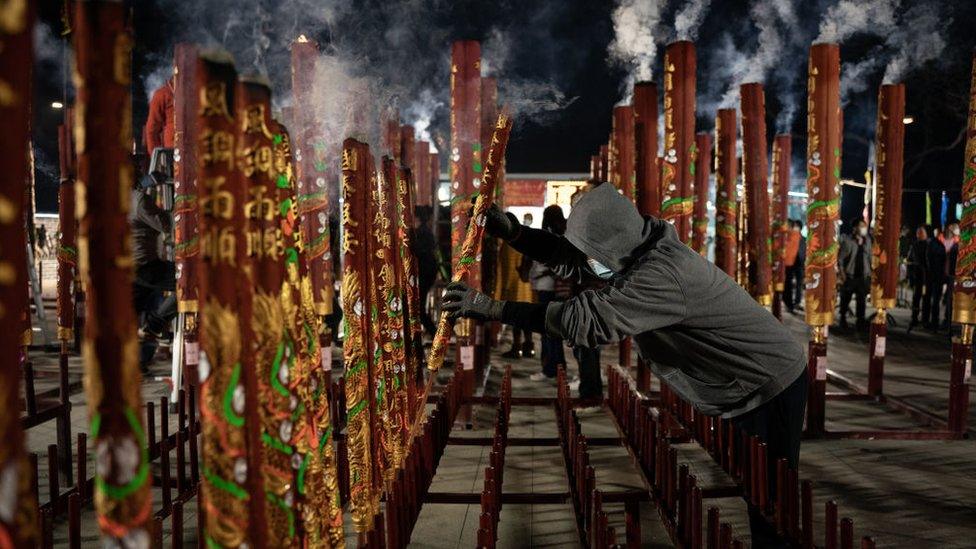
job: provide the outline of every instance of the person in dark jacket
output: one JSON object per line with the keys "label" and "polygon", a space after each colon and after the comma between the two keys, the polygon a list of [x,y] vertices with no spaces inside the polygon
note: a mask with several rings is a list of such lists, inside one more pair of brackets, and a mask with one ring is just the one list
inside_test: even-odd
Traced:
{"label": "person in dark jacket", "polygon": [[946,281],[945,275],[947,255],[944,243],[941,237],[941,229],[934,226],[931,235],[927,242],[926,257],[926,300],[923,309],[923,318],[924,326],[930,330],[936,330],[939,325],[939,320],[943,287]]}
{"label": "person in dark jacket", "polygon": [[417,261],[420,310],[420,318],[423,326],[428,335],[433,336],[436,328],[427,308],[427,296],[436,279],[437,271],[436,241],[430,225],[430,213],[424,209],[417,212],[413,236],[411,243],[413,252]]}
{"label": "person in dark jacket", "polygon": [[178,314],[175,293],[176,271],[174,262],[159,257],[160,238],[170,239],[172,220],[170,213],[158,207],[151,194],[152,180],[146,176],[136,187],[131,195],[130,222],[132,236],[135,277],[133,285],[133,297],[137,314],[143,314],[143,340],[140,352],[140,363],[144,371],[156,353],[157,341]]}
{"label": "person in dark jacket", "polygon": [[911,318],[908,328],[909,333],[919,322],[919,314],[922,309],[924,300],[924,311],[922,317],[923,324],[929,315],[928,304],[924,299],[926,278],[927,262],[926,258],[928,245],[928,233],[926,225],[920,225],[916,230],[915,239],[909,246],[907,258],[907,272],[909,284],[912,289]]}
{"label": "person in dark jacket", "polygon": [[856,302],[856,320],[858,329],[866,328],[866,299],[870,288],[871,274],[871,259],[872,255],[871,244],[867,223],[863,219],[859,218],[852,222],[852,233],[841,237],[838,263],[841,286],[840,297],[840,326],[846,329],[848,325],[847,320],[851,298],[854,297]]}
{"label": "person in dark jacket", "polygon": [[[611,185],[602,184],[582,196],[572,210],[564,237],[520,226],[516,219],[493,207],[485,219],[487,231],[562,275],[578,279],[587,276],[608,280],[604,289],[585,291],[569,300],[545,305],[495,301],[461,283],[451,284],[444,295],[444,307],[452,318],[492,319],[554,334],[578,346],[591,347],[631,337],[657,376],[704,414],[729,418],[744,432],[757,436],[767,444],[771,479],[775,479],[776,459],[785,458],[792,467],[797,467],[808,382],[804,349],[785,327],[719,268],[681,242],[673,226],[663,220],[639,215],[634,205]],[[764,547],[787,547],[755,507],[749,507],[754,544]]]}

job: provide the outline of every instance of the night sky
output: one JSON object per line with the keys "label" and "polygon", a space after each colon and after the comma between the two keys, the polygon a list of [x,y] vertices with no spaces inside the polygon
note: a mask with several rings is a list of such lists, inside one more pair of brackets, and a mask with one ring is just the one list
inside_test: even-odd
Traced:
{"label": "night sky", "polygon": [[[286,46],[301,33],[318,40],[327,54],[343,59],[351,69],[387,91],[381,101],[397,104],[406,122],[419,113],[430,117],[432,138],[444,149],[448,135],[448,78],[450,41],[462,38],[482,40],[487,71],[499,77],[502,98],[521,114],[508,151],[509,172],[587,172],[590,156],[608,138],[612,107],[623,98],[624,83],[634,68],[609,59],[608,48],[615,38],[614,12],[619,2],[502,0],[498,2],[429,0],[387,1],[319,0],[138,0],[131,2],[135,35],[133,98],[134,128],[143,127],[148,99],[145,87],[164,82],[174,42],[183,40],[222,45],[236,55],[239,71],[266,73],[275,85],[276,99],[286,104],[290,95]],[[972,54],[976,39],[976,1],[866,0],[870,4],[896,5],[894,27],[886,29],[871,19],[841,42],[842,72],[850,75],[863,68],[846,93],[843,177],[862,181],[874,135],[877,90],[889,61],[903,50],[908,57],[906,111],[916,119],[906,130],[905,187],[910,190],[948,190],[955,201],[962,180],[963,140]],[[768,134],[787,129],[794,134],[795,186],[802,186],[802,164],[805,151],[805,82],[807,49],[837,1],[769,0],[763,3],[715,0],[707,8],[695,41],[698,49],[698,131],[713,130],[714,109],[736,80],[735,71],[752,64],[765,39],[755,15],[758,8],[789,8],[796,26],[779,25],[781,46],[765,74]],[[61,114],[49,105],[63,97],[63,63],[61,1],[40,2],[42,22],[37,34],[34,129],[39,211],[56,211],[56,129]],[[661,2],[660,18],[653,35],[660,51],[653,65],[653,78],[659,81],[664,44],[675,38],[674,21],[686,1]],[[914,224],[923,220],[924,193],[907,191],[904,202],[904,222]],[[855,195],[845,193],[844,219],[857,215],[860,205]],[[912,62],[942,41],[946,48],[925,64]],[[625,4],[650,5],[650,1],[622,0]],[[791,120],[782,113],[787,105],[795,111]]]}

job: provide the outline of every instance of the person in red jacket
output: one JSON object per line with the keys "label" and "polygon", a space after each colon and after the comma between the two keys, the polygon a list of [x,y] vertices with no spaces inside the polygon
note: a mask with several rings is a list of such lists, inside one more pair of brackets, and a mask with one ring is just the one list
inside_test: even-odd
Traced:
{"label": "person in red jacket", "polygon": [[149,112],[144,132],[148,155],[150,159],[154,150],[159,147],[170,148],[174,146],[175,121],[174,108],[174,79],[172,76],[163,86],[154,91],[150,101]]}

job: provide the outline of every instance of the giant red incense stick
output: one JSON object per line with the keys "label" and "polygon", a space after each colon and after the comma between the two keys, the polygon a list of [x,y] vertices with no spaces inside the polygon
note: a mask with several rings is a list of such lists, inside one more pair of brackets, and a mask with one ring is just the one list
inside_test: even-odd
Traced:
{"label": "giant red incense stick", "polygon": [[661,201],[659,177],[659,170],[657,164],[658,138],[658,94],[656,84],[649,82],[639,82],[634,85],[633,101],[635,120],[635,152],[636,204],[641,214],[657,217],[661,216]]}
{"label": "giant red incense stick", "polygon": [[126,10],[121,2],[76,2],[74,32],[78,89],[75,143],[78,156],[79,276],[86,282],[88,314],[83,351],[89,412],[96,455],[100,456],[96,474],[94,501],[103,537],[120,544],[125,539],[140,539],[148,544],[148,530],[152,506],[150,469],[146,434],[142,421],[141,375],[139,369],[136,323],[131,294],[133,267],[127,214],[135,176],[129,153],[131,138],[130,70],[131,38],[126,30]]}
{"label": "giant red incense stick", "polygon": [[949,429],[961,434],[965,432],[968,419],[969,380],[973,354],[972,348],[974,328],[976,324],[976,54],[974,54],[972,67],[964,167],[964,179],[962,185],[963,214],[960,223],[961,233],[953,296],[953,321],[963,324],[960,337],[953,341],[953,358],[950,379]]}
{"label": "giant red incense stick", "polygon": [[877,171],[872,250],[872,273],[871,302],[878,309],[870,328],[869,349],[870,356],[868,382],[868,392],[874,396],[882,393],[885,346],[887,330],[887,311],[895,307],[898,287],[899,269],[899,247],[903,177],[905,96],[905,86],[901,84],[882,85],[879,94],[876,139],[876,163]]}
{"label": "giant red incense stick", "polygon": [[0,206],[0,269],[5,274],[0,279],[0,319],[5,327],[0,332],[0,438],[0,469],[9,492],[2,498],[11,504],[0,517],[0,547],[31,547],[39,545],[36,501],[32,493],[33,474],[26,455],[20,417],[21,409],[19,388],[21,333],[13,329],[28,306],[26,289],[28,285],[26,243],[23,203],[24,185],[28,175],[27,151],[30,144],[31,79],[27,77],[33,60],[32,41],[34,22],[34,2],[19,2],[5,7],[4,24],[0,26],[0,81],[4,86],[4,100],[0,102],[0,115],[4,121],[4,129],[0,134]]}
{"label": "giant red incense stick", "polygon": [[367,145],[352,139],[346,139],[343,145],[342,163],[343,227],[343,269],[341,299],[346,328],[343,349],[345,368],[345,382],[350,490],[350,510],[356,531],[362,535],[370,529],[379,504],[374,475],[373,455],[375,443],[371,436],[373,407],[375,395],[373,384],[374,370],[370,300],[369,252],[367,246],[369,224],[367,207],[371,191],[371,156]]}
{"label": "giant red incense stick", "polygon": [[59,129],[59,154],[61,162],[61,178],[58,195],[60,236],[58,252],[58,282],[57,299],[58,337],[62,345],[62,354],[66,356],[68,343],[74,339],[75,306],[74,301],[75,270],[77,266],[77,222],[75,212],[75,197],[76,163],[73,140],[74,126],[74,108],[66,110],[65,123]]}
{"label": "giant red incense stick", "polygon": [[301,532],[309,546],[340,547],[344,544],[336,455],[333,445],[333,428],[329,392],[318,390],[329,383],[329,374],[323,368],[318,336],[322,319],[314,312],[304,247],[296,213],[297,203],[290,136],[286,128],[276,122],[272,126],[274,145],[275,192],[277,218],[281,232],[286,277],[281,286],[281,300],[286,338],[291,345],[290,354],[281,353],[287,373],[278,372],[279,381],[286,379],[288,389],[296,398],[296,407],[291,416],[295,452],[290,459],[292,468],[297,469],[292,500],[301,516]]}
{"label": "giant red incense stick", "polygon": [[696,137],[696,156],[694,162],[694,170],[695,186],[694,190],[693,229],[692,249],[704,256],[707,252],[707,227],[708,223],[707,208],[709,197],[709,188],[712,160],[712,139],[709,133],[698,133]]}
{"label": "giant red incense stick", "polygon": [[625,197],[632,201],[636,199],[635,146],[635,112],[633,106],[616,106],[613,110],[613,135],[615,163],[615,169],[611,176],[611,181]]}
{"label": "giant red incense stick", "polygon": [[690,244],[692,235],[693,183],[693,160],[695,156],[695,104],[696,82],[696,58],[694,45],[687,41],[678,41],[667,46],[664,62],[664,87],[665,91],[664,106],[665,130],[664,161],[662,165],[662,218],[673,223],[681,240]]}
{"label": "giant red incense stick", "polygon": [[836,226],[839,216],[839,194],[841,159],[842,119],[839,88],[840,78],[839,46],[832,44],[815,44],[810,51],[808,74],[808,150],[807,159],[809,204],[807,208],[808,232],[805,274],[805,304],[806,320],[813,330],[808,355],[811,384],[807,412],[807,431],[814,436],[824,433],[824,405],[827,361],[826,356],[827,330],[833,319],[835,303],[838,248]]}
{"label": "giant red incense stick", "polygon": [[781,134],[774,137],[772,168],[773,177],[772,212],[772,278],[774,295],[773,312],[776,317],[781,318],[783,295],[786,279],[786,268],[785,261],[787,240],[789,236],[788,215],[788,204],[790,184],[791,158],[791,142],[792,136],[788,134]]}
{"label": "giant red incense stick", "polygon": [[[330,163],[330,152],[326,150],[325,141],[311,106],[315,104],[314,77],[319,48],[315,42],[300,39],[292,45],[292,85],[296,105],[294,134],[298,216],[307,260],[311,292],[315,312],[322,317],[332,314],[334,295],[333,255],[329,219],[331,209],[330,200],[333,188],[337,187],[338,174],[335,166]],[[331,335],[325,328],[321,339],[324,367],[331,370]]]}
{"label": "giant red incense stick", "polygon": [[[295,454],[294,435],[295,431],[291,403],[297,401],[297,396],[288,387],[297,354],[294,342],[285,330],[285,314],[280,292],[285,281],[284,246],[279,218],[278,173],[274,165],[275,141],[282,139],[272,134],[270,112],[271,91],[266,82],[258,79],[243,79],[236,84],[235,99],[238,131],[236,135],[238,166],[247,194],[243,206],[246,228],[246,249],[253,286],[252,311],[253,349],[261,441],[261,474],[264,494],[267,500],[264,506],[268,542],[275,547],[295,544],[298,539],[294,526],[298,519],[293,508],[284,502],[297,498],[293,488],[297,480],[290,457]],[[280,183],[287,188],[287,174]]]}
{"label": "giant red incense stick", "polygon": [[[479,263],[478,258],[484,233],[485,214],[493,202],[498,174],[502,164],[512,124],[511,118],[506,114],[500,114],[496,122],[491,144],[487,152],[485,175],[473,209],[472,218],[473,222],[468,225],[458,260],[451,281],[463,281],[471,269]],[[428,370],[436,371],[443,365],[444,355],[449,339],[450,322],[445,312],[440,319],[428,359]]]}
{"label": "giant red incense stick", "polygon": [[740,87],[743,136],[743,170],[745,197],[747,212],[745,235],[748,266],[748,291],[761,305],[768,306],[772,305],[772,296],[770,254],[769,200],[764,91],[761,83],[747,83]]}
{"label": "giant red incense stick", "polygon": [[735,109],[719,109],[716,119],[716,206],[715,229],[715,264],[730,276],[735,278],[737,269],[737,177],[738,173],[736,155],[737,123]]}
{"label": "giant red incense stick", "polygon": [[196,123],[199,100],[196,94],[196,71],[197,47],[187,44],[177,44],[175,48],[174,103],[174,193],[173,211],[174,231],[174,258],[177,271],[176,289],[178,312],[178,343],[173,351],[179,355],[174,358],[174,384],[171,400],[175,401],[182,384],[180,378],[192,385],[197,385],[198,345],[197,315],[199,311],[198,288],[199,252],[200,248],[198,193],[197,188],[197,151],[195,145],[198,139]]}
{"label": "giant red incense stick", "polygon": [[244,206],[249,197],[237,163],[238,111],[235,98],[236,72],[228,56],[217,51],[200,54],[196,67],[197,96],[200,102],[196,122],[200,132],[197,147],[198,198],[200,215],[201,254],[199,287],[201,360],[200,365],[200,404],[202,439],[202,504],[205,511],[204,535],[208,543],[234,548],[243,543],[253,546],[266,545],[265,503],[260,455],[261,440],[257,414],[257,386],[253,348],[252,295]]}

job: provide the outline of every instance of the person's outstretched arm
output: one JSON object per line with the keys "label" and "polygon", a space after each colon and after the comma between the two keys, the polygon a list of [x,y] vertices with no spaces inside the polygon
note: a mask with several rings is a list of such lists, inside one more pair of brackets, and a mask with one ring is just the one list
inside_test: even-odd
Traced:
{"label": "person's outstretched arm", "polygon": [[547,231],[522,225],[513,214],[504,212],[495,204],[486,212],[486,229],[491,235],[504,240],[517,251],[533,260],[549,266],[560,277],[579,280],[582,274],[580,253],[565,238]]}
{"label": "person's outstretched arm", "polygon": [[442,306],[451,319],[465,317],[480,320],[496,320],[533,332],[551,334],[567,340],[572,344],[590,348],[618,341],[625,337],[675,324],[682,321],[687,313],[684,295],[674,276],[666,268],[649,266],[598,290],[588,290],[567,301],[543,304],[497,301],[461,283],[451,283],[445,291]]}

